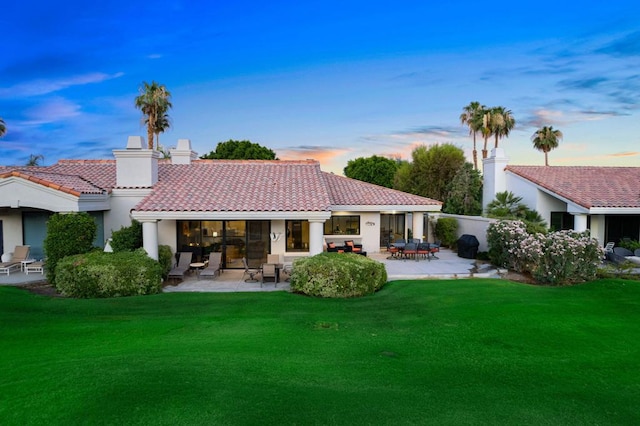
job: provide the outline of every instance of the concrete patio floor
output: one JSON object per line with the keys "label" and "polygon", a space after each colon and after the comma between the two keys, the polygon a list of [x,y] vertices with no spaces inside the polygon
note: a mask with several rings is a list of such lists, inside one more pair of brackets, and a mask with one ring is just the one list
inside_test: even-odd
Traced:
{"label": "concrete patio floor", "polygon": [[[398,280],[429,279],[450,279],[476,277],[483,277],[500,278],[499,273],[487,263],[477,267],[475,259],[466,259],[458,257],[456,253],[447,249],[442,249],[437,259],[428,260],[424,259],[415,260],[409,259],[390,259],[388,253],[371,253],[369,257],[385,264],[389,281]],[[184,280],[176,283],[166,283],[163,292],[249,292],[272,291],[290,291],[289,282],[283,281],[276,284],[269,282],[262,284],[258,281],[253,283],[243,281],[243,270],[225,270],[222,274],[214,279],[200,279],[194,274],[186,276]],[[17,270],[8,276],[0,275],[0,285],[22,285],[39,282],[46,281],[46,275],[32,273],[27,275]]]}

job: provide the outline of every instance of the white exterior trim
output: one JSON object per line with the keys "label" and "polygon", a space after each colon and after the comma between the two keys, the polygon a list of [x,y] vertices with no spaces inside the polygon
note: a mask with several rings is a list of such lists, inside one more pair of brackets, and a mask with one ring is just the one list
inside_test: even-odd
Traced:
{"label": "white exterior trim", "polygon": [[443,206],[439,205],[333,205],[329,208],[333,211],[375,212],[384,213],[420,212],[440,212],[442,207]]}

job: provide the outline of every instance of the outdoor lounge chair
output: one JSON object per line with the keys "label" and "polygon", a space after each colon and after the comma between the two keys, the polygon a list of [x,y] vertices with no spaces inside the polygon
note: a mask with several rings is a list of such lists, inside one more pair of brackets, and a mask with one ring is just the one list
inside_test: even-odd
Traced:
{"label": "outdoor lounge chair", "polygon": [[277,285],[277,274],[276,265],[271,263],[265,263],[262,265],[261,282],[261,288],[262,286],[263,282],[264,284],[266,279],[273,280],[273,281],[276,287]]}
{"label": "outdoor lounge chair", "polygon": [[171,270],[168,275],[168,279],[183,279],[187,271],[189,271],[192,258],[193,254],[192,252],[180,252],[179,257],[178,264],[173,268]]}
{"label": "outdoor lounge chair", "polygon": [[640,265],[640,257],[637,249],[635,253],[623,247],[614,247],[613,254],[610,254],[610,260],[616,263],[622,263],[628,261],[638,265]]}
{"label": "outdoor lounge chair", "polygon": [[221,270],[221,260],[222,252],[211,252],[209,258],[208,265],[203,269],[199,272],[199,277],[214,277],[220,274]]}
{"label": "outdoor lounge chair", "polygon": [[362,252],[362,244],[355,244],[353,240],[347,240],[346,242],[345,240],[345,245],[346,251],[350,251],[355,253],[359,253]]}
{"label": "outdoor lounge chair", "polygon": [[29,245],[23,245],[15,247],[11,260],[7,262],[0,262],[0,274],[5,274],[8,276],[12,271],[17,269],[21,269],[21,262],[27,260],[29,255],[30,247]]}
{"label": "outdoor lounge chair", "polygon": [[30,273],[40,273],[42,276],[44,273],[44,268],[45,264],[44,261],[38,261],[27,264],[24,268],[25,275],[27,275]]}
{"label": "outdoor lounge chair", "polygon": [[259,281],[254,277],[261,272],[260,269],[257,269],[249,268],[246,257],[243,257],[242,260],[244,267],[243,279],[246,276],[250,277],[246,279],[245,278],[245,282],[255,282]]}

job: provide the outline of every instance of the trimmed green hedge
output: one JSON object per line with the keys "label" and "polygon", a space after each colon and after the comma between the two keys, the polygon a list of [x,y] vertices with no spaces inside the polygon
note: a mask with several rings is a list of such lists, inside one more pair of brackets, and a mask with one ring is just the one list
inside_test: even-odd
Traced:
{"label": "trimmed green hedge", "polygon": [[100,251],[66,257],[58,262],[56,270],[56,288],[64,295],[69,297],[86,298],[116,297],[160,293],[162,286],[162,270],[160,264],[147,256],[144,250],[137,250],[133,252],[107,253]]}
{"label": "trimmed green hedge", "polygon": [[457,237],[458,223],[455,218],[441,217],[436,221],[435,232],[436,236],[441,242],[444,245],[451,248],[455,248],[457,243],[458,235]]}
{"label": "trimmed green hedge", "polygon": [[326,252],[313,256],[299,259],[295,261],[290,281],[292,291],[312,296],[331,298],[339,298],[356,297],[371,294],[380,289],[387,281],[387,273],[383,264],[379,262],[358,254]]}

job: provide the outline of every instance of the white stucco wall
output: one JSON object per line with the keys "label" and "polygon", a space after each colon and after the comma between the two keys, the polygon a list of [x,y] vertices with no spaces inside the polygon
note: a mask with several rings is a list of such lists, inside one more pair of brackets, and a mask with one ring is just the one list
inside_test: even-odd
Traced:
{"label": "white stucco wall", "polygon": [[124,190],[114,189],[111,196],[111,210],[104,212],[104,222],[105,238],[109,238],[112,232],[118,230],[122,227],[130,226],[131,222],[130,212],[149,192],[149,190]]}
{"label": "white stucco wall", "polygon": [[15,246],[23,244],[22,225],[22,216],[19,210],[5,210],[0,212],[0,220],[2,220],[3,232],[3,240],[4,252],[7,253],[13,252]]}
{"label": "white stucco wall", "polygon": [[162,220],[158,222],[158,245],[167,245],[171,247],[172,253],[177,253],[177,245],[176,220]]}
{"label": "white stucco wall", "polygon": [[488,226],[497,220],[479,216],[468,216],[447,214],[443,213],[439,217],[448,217],[455,218],[458,223],[458,237],[465,234],[474,235],[478,240],[480,244],[478,250],[481,251],[488,251],[488,245],[486,235]]}

